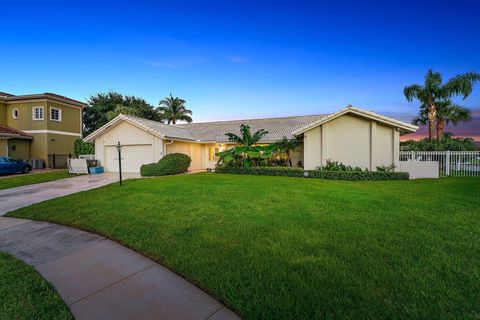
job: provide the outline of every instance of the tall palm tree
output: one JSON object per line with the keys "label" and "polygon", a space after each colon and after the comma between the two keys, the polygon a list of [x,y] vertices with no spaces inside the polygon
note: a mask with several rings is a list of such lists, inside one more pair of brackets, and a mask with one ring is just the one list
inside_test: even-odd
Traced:
{"label": "tall palm tree", "polygon": [[418,100],[426,110],[426,122],[428,123],[429,131],[429,140],[433,139],[436,130],[435,125],[437,118],[437,105],[440,101],[449,99],[460,94],[464,99],[469,96],[473,89],[473,86],[476,81],[480,80],[480,73],[470,72],[455,76],[444,84],[442,84],[442,79],[441,74],[430,69],[425,76],[424,86],[416,84],[404,87],[404,94],[408,102],[409,101]]}
{"label": "tall palm tree", "polygon": [[[436,105],[437,110],[436,115],[436,136],[437,140],[443,139],[443,132],[445,125],[451,123],[456,126],[460,122],[465,122],[471,120],[471,113],[469,109],[459,105],[455,103],[450,99],[444,99],[437,102]],[[425,124],[428,122],[427,109],[428,109],[426,105],[422,104],[419,113],[417,117],[413,122],[418,125],[421,124]]]}
{"label": "tall palm tree", "polygon": [[263,129],[261,129],[252,134],[251,135],[250,126],[242,124],[240,127],[240,136],[234,133],[227,133],[225,134],[228,138],[229,141],[238,143],[239,144],[245,146],[251,146],[257,143],[264,136],[269,133]]}
{"label": "tall palm tree", "polygon": [[165,98],[159,102],[159,106],[156,110],[161,114],[162,119],[166,120],[168,124],[173,123],[171,124],[175,125],[177,121],[185,121],[191,124],[192,120],[191,115],[192,115],[192,111],[186,108],[186,101],[177,97],[173,97],[171,93],[170,96]]}

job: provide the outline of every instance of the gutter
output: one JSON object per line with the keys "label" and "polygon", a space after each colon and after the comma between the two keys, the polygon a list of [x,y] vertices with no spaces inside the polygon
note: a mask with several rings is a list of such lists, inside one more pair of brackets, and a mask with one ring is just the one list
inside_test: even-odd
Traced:
{"label": "gutter", "polygon": [[168,143],[164,143],[163,146],[164,150],[163,155],[164,157],[167,153],[167,145],[170,145],[174,143],[174,140],[172,140]]}

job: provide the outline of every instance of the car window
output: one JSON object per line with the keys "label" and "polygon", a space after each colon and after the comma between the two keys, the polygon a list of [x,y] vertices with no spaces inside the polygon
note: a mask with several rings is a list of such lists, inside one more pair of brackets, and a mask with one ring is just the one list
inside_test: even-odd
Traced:
{"label": "car window", "polygon": [[16,162],[16,160],[12,158],[6,158],[6,161],[9,162]]}
{"label": "car window", "polygon": [[4,157],[0,157],[0,163],[6,162],[6,159]]}

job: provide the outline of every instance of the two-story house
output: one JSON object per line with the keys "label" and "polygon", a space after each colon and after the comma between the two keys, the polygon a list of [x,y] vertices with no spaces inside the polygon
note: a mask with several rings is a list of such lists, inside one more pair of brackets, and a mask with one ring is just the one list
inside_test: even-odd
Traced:
{"label": "two-story house", "polygon": [[7,156],[17,159],[43,159],[46,166],[49,166],[49,155],[67,155],[73,153],[74,141],[82,137],[82,110],[87,104],[66,97],[51,93],[16,95],[0,92],[0,156]]}

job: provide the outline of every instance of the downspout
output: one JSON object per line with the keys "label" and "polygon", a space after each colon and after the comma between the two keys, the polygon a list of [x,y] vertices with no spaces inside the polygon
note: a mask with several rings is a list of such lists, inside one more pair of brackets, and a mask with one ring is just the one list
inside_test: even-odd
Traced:
{"label": "downspout", "polygon": [[163,155],[164,157],[167,153],[166,154],[167,150],[167,145],[169,145],[173,144],[174,140],[172,140],[168,143],[164,143],[163,145],[164,147],[164,151]]}

